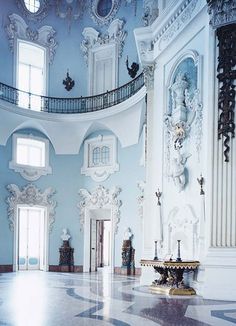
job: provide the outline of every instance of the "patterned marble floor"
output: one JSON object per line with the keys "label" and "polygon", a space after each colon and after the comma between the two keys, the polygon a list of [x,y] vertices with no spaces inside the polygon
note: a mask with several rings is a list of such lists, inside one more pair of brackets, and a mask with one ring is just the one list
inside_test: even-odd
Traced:
{"label": "patterned marble floor", "polygon": [[138,278],[121,276],[105,273],[78,274],[38,272],[24,272],[0,274],[0,325],[11,326],[55,326],[94,325],[137,326],[145,324],[145,326],[164,325],[202,325],[224,326],[236,324],[236,302],[204,300],[200,297],[169,297],[150,294],[147,287],[140,286]]}

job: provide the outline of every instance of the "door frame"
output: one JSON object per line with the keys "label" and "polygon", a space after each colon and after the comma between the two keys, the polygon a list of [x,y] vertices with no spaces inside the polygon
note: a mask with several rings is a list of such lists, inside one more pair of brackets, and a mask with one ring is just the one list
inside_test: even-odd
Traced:
{"label": "door frame", "polygon": [[46,206],[38,205],[37,205],[18,204],[17,207],[16,211],[17,211],[15,222],[14,233],[14,240],[13,261],[13,271],[19,271],[19,265],[18,261],[19,253],[19,210],[21,207],[28,208],[33,208],[31,207],[37,208],[44,209],[44,258],[43,271],[48,271],[49,269],[48,257],[49,247],[49,225],[48,220],[49,222],[48,210]]}
{"label": "door frame", "polygon": [[99,208],[101,210],[109,210],[109,218],[103,218],[95,217],[93,212],[98,209],[98,208],[89,208],[85,209],[84,228],[84,251],[83,268],[83,272],[90,272],[91,262],[90,263],[91,247],[91,243],[90,239],[91,235],[91,221],[92,219],[99,220],[110,220],[111,222],[110,243],[110,265],[112,273],[114,271],[115,249],[115,235],[113,231],[111,230],[114,230],[114,221],[112,217],[112,208],[110,207],[111,208],[105,207],[107,208]]}

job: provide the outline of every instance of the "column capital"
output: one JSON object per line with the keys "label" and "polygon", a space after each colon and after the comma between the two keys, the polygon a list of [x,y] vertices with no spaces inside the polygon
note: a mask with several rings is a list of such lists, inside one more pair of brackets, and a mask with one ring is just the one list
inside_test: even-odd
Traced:
{"label": "column capital", "polygon": [[221,26],[230,24],[236,22],[236,0],[224,1],[226,0],[207,0],[208,8],[208,12],[210,16],[210,23],[214,29],[216,29]]}
{"label": "column capital", "polygon": [[156,62],[152,62],[154,63],[151,63],[144,65],[143,69],[144,75],[144,82],[147,89],[148,90],[152,90],[154,87],[154,74],[156,66]]}

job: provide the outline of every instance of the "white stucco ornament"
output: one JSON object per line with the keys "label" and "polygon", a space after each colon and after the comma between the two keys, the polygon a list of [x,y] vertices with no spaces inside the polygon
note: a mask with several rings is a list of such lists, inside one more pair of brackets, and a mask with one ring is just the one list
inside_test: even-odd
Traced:
{"label": "white stucco ornament", "polygon": [[6,187],[10,194],[7,198],[6,201],[8,205],[8,211],[7,211],[9,222],[9,227],[11,231],[14,231],[17,217],[17,212],[19,204],[20,205],[37,206],[41,206],[46,208],[48,216],[49,230],[50,232],[52,229],[52,227],[55,220],[55,213],[56,201],[52,200],[52,197],[56,191],[50,187],[42,191],[33,184],[28,184],[21,188],[14,184],[10,184],[6,186]]}
{"label": "white stucco ornament", "polygon": [[174,184],[178,190],[178,192],[180,192],[184,189],[186,182],[185,169],[185,165],[188,159],[191,155],[190,153],[185,154],[181,154],[179,150],[176,151],[177,155],[177,156],[174,157],[172,163],[172,169],[171,176],[173,180]]}

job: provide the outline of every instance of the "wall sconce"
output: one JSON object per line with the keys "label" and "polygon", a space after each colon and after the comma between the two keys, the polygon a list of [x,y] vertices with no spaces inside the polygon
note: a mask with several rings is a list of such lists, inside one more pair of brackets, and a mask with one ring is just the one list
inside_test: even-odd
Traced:
{"label": "wall sconce", "polygon": [[68,91],[69,91],[73,88],[75,84],[74,80],[72,80],[72,79],[69,75],[69,71],[67,71],[66,77],[63,81],[63,85],[65,85],[65,89]]}
{"label": "wall sconce", "polygon": [[126,61],[126,65],[128,72],[129,76],[132,78],[134,78],[136,75],[139,69],[139,64],[135,62],[134,61],[129,69],[128,57],[128,55]]}

